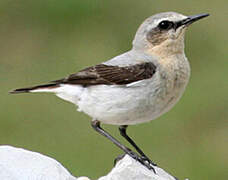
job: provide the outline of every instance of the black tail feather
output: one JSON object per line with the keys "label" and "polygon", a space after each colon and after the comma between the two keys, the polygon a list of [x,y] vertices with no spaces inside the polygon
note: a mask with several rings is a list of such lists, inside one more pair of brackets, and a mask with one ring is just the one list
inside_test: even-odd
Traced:
{"label": "black tail feather", "polygon": [[50,83],[52,84],[47,84],[35,86],[26,88],[22,88],[13,90],[8,93],[14,94],[21,93],[27,93],[33,90],[45,88],[50,88],[51,89],[52,88],[59,87],[59,84],[55,83]]}

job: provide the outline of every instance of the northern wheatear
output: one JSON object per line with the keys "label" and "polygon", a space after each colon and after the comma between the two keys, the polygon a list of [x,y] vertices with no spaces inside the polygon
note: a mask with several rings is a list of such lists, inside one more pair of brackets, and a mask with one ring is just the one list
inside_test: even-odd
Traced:
{"label": "northern wheatear", "polygon": [[[126,133],[128,125],[147,122],[156,118],[168,111],[175,105],[182,95],[190,77],[190,66],[184,52],[184,36],[186,28],[194,22],[209,15],[210,14],[202,14],[191,16],[187,16],[173,12],[166,12],[157,14],[146,19],[139,28],[133,41],[133,46],[131,50],[102,63],[82,70],[65,78],[47,84],[26,88],[16,89],[10,93],[37,92],[48,92],[55,93],[57,96],[78,106],[78,110],[83,112],[92,117],[92,127],[98,132],[109,139],[126,153],[150,169],[153,169],[153,163],[134,142]],[[139,155],[119,142],[106,131],[100,127],[100,123],[119,125],[120,134],[138,151]]]}

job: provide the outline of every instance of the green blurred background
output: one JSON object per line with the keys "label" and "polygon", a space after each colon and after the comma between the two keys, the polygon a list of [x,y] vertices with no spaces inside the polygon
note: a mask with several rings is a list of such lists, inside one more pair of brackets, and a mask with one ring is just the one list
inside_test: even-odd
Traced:
{"label": "green blurred background", "polygon": [[[31,94],[9,95],[8,91],[12,89],[46,82],[60,78],[77,71],[84,67],[99,63],[131,49],[131,42],[138,27],[145,18],[159,12],[170,11],[176,11],[188,15],[193,15],[199,13],[210,13],[211,16],[193,25],[186,34],[186,53],[191,65],[192,73],[190,82],[184,95],[178,104],[168,113],[156,120],[149,123],[129,127],[129,133],[151,158],[162,167],[180,179],[188,178],[192,180],[226,180],[228,176],[228,68],[227,34],[228,24],[228,5],[226,0],[213,1],[209,0],[188,1],[178,0],[173,1],[131,0],[117,0],[113,1],[101,0],[40,0],[36,1],[22,0],[0,0],[0,85],[0,143],[16,146],[43,153],[56,159],[64,165],[73,175],[78,176],[86,175],[95,179],[107,173],[113,166],[113,159],[122,152],[106,139],[94,132],[90,126],[90,118],[84,114],[77,112],[75,106],[59,99],[53,95],[47,94]],[[105,128],[124,143],[126,142],[120,137],[116,126],[103,125]]]}

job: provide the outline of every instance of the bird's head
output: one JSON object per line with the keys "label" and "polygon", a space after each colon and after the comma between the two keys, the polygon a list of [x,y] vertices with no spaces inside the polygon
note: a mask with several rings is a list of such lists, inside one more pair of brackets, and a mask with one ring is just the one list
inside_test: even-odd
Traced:
{"label": "bird's head", "polygon": [[146,51],[155,55],[163,56],[170,55],[177,53],[184,53],[184,36],[186,28],[191,24],[196,21],[200,19],[208,16],[210,14],[200,14],[192,16],[187,16],[174,12],[167,12],[165,13],[160,13],[155,15],[148,18],[142,23],[137,32],[134,39],[133,44],[133,49],[141,50]]}

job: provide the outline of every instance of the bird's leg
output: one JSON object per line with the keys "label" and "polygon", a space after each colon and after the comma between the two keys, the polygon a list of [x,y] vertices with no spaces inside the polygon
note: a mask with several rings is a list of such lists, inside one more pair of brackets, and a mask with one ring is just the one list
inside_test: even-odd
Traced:
{"label": "bird's leg", "polygon": [[151,164],[155,166],[157,165],[151,161],[145,154],[136,144],[127,134],[126,131],[128,126],[126,125],[121,125],[120,127],[119,125],[119,130],[121,135],[131,144],[142,157],[143,160],[144,158],[144,160],[149,162]]}
{"label": "bird's leg", "polygon": [[122,144],[107,132],[103,129],[100,126],[100,122],[97,120],[93,120],[91,124],[92,126],[96,131],[110,140],[117,146],[127,154],[133,158],[134,159],[141,163],[141,164],[145,166],[149,169],[154,171],[154,173],[156,173],[154,169],[149,163],[145,162],[145,160],[140,156],[136,153],[134,152],[130,149]]}

